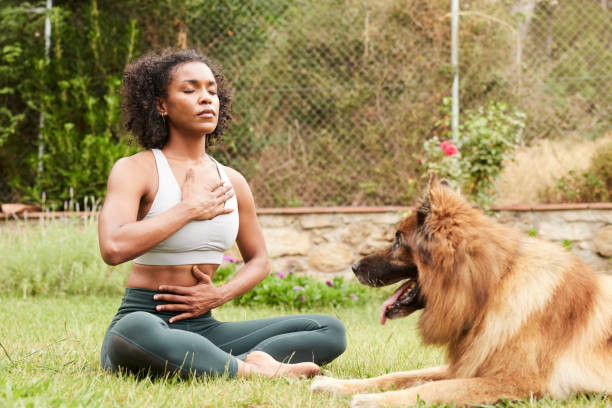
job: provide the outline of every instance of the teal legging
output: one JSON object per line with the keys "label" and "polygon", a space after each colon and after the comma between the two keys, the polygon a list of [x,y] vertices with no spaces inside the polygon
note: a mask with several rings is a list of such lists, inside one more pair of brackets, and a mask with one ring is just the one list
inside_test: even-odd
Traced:
{"label": "teal legging", "polygon": [[343,353],[346,347],[345,327],[336,317],[314,314],[288,316],[240,322],[221,322],[214,319],[210,312],[195,318],[182,320],[172,324],[167,323],[174,313],[156,311],[155,307],[163,302],[153,300],[153,296],[159,292],[143,289],[126,288],[123,300],[105,335],[101,352],[101,363],[105,369],[115,372],[122,367],[134,373],[160,375],[167,373],[175,373],[183,377],[207,375],[221,375],[226,373],[231,377],[236,376],[238,365],[236,359],[244,360],[247,354],[256,350],[264,351],[279,361],[294,363],[309,361],[320,365],[328,363]]}

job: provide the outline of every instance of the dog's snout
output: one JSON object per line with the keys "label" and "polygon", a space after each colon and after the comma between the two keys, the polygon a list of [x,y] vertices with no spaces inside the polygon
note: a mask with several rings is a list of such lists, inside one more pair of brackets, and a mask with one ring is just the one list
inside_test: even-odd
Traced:
{"label": "dog's snout", "polygon": [[355,274],[358,270],[360,265],[360,261],[358,261],[354,263],[351,268],[352,268],[352,270]]}

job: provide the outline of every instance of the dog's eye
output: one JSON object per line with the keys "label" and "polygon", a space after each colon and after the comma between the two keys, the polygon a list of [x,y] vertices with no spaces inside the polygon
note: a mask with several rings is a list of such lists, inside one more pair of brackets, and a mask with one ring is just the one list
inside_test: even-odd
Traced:
{"label": "dog's eye", "polygon": [[400,232],[396,232],[395,237],[394,243],[393,245],[394,249],[398,248],[400,246],[401,240],[401,236]]}

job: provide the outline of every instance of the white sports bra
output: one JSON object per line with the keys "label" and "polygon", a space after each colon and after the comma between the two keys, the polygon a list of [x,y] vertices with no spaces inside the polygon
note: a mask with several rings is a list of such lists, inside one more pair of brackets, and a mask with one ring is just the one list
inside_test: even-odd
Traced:
{"label": "white sports bra", "polygon": [[[234,209],[232,213],[218,215],[210,220],[198,221],[191,221],[172,235],[147,252],[133,260],[136,263],[146,265],[175,265],[198,264],[222,264],[223,252],[231,248],[237,236],[239,221],[239,217],[237,209],[237,200],[234,196],[225,202],[225,207]],[[181,201],[182,193],[178,184],[163,153],[158,149],[152,149],[156,161],[158,176],[158,189],[151,208],[144,218],[153,217],[171,208]],[[229,178],[217,161],[213,159],[221,179],[227,184],[231,185]]]}

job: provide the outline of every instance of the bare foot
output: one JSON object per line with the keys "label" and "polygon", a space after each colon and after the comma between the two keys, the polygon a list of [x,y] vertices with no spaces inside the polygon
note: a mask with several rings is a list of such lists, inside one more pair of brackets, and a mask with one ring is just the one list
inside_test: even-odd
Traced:
{"label": "bare foot", "polygon": [[262,351],[254,351],[247,355],[244,361],[244,367],[239,367],[239,376],[241,373],[246,376],[253,374],[263,375],[267,377],[276,377],[281,376],[296,377],[300,377],[304,376],[310,378],[321,373],[320,367],[314,363],[309,362],[305,362],[293,364],[286,364],[278,361],[268,354]]}

